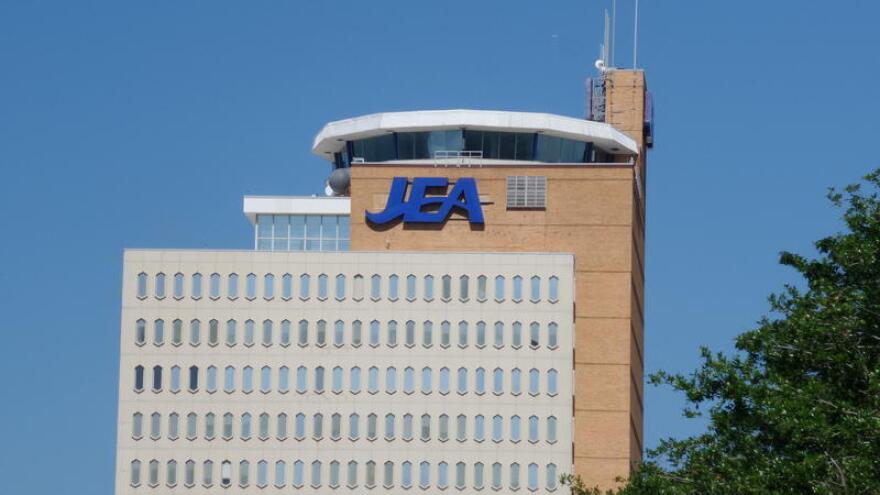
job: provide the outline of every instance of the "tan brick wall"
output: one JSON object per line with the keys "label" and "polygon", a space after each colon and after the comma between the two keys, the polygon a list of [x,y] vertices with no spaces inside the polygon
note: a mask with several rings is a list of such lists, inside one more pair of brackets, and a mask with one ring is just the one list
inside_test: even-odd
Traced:
{"label": "tan brick wall", "polygon": [[[575,255],[576,298],[575,331],[575,470],[589,485],[614,486],[616,477],[625,477],[640,460],[643,446],[643,367],[644,205],[635,183],[637,166],[644,180],[643,154],[636,166],[586,166],[544,165],[538,166],[436,167],[419,164],[357,164],[352,170],[352,250],[548,252],[569,252]],[[419,226],[398,224],[379,228],[365,223],[364,210],[381,211],[393,176],[417,177],[476,178],[485,218],[485,227],[477,228],[455,213],[444,225]],[[641,143],[644,96],[644,74],[640,71],[616,71],[608,74],[608,121]],[[510,175],[542,175],[548,178],[548,203],[545,211],[506,210],[506,177]]]}

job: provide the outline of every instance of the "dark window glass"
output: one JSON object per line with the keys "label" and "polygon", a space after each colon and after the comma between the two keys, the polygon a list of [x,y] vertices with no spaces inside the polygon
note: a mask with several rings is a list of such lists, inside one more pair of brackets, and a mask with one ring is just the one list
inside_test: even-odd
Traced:
{"label": "dark window glass", "polygon": [[516,133],[516,153],[515,160],[534,160],[534,146],[535,134],[529,133]]}
{"label": "dark window glass", "polygon": [[499,133],[499,157],[502,159],[507,159],[511,160],[515,159],[516,141],[516,134],[504,132],[505,133]]}

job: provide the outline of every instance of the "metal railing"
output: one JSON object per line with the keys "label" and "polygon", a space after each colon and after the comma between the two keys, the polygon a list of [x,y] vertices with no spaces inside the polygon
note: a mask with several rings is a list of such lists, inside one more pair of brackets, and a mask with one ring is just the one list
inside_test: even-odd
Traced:
{"label": "metal railing", "polygon": [[479,165],[479,160],[483,160],[483,154],[482,150],[435,150],[434,153],[435,166],[471,166],[475,164]]}

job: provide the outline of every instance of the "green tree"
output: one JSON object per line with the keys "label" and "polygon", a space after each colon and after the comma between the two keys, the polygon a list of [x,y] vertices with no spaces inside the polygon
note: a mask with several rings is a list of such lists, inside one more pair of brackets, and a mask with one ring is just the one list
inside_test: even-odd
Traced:
{"label": "green tree", "polygon": [[[728,355],[702,348],[702,365],[688,376],[658,372],[648,379],[654,385],[669,385],[686,396],[688,418],[706,414],[709,426],[704,434],[682,439],[666,439],[648,453],[648,459],[618,493],[627,495],[744,494],[880,494],[880,199],[880,169],[865,177],[865,183],[847,186],[842,193],[832,189],[828,198],[843,211],[844,232],[816,241],[817,256],[813,258],[786,252],[781,253],[780,263],[793,268],[804,278],[803,289],[786,285],[781,292],[770,297],[771,315],[760,320],[756,329],[745,332],[736,339],[736,351]],[[576,494],[600,493],[579,485],[577,478],[564,479]]]}

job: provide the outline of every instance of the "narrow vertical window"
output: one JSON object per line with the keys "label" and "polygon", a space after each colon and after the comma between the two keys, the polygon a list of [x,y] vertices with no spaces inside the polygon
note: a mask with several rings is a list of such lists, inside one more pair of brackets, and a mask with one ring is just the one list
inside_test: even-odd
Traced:
{"label": "narrow vertical window", "polygon": [[536,275],[531,277],[530,282],[530,298],[531,302],[536,302],[540,301],[541,297],[541,293],[540,288],[541,284],[540,277]]}
{"label": "narrow vertical window", "polygon": [[166,296],[165,287],[165,278],[166,278],[164,273],[157,273],[155,277],[155,281],[154,294],[157,299],[162,299]]}
{"label": "narrow vertical window", "polygon": [[425,301],[432,301],[434,297],[434,279],[432,275],[426,275],[424,278],[424,293],[423,297]]}
{"label": "narrow vertical window", "polygon": [[493,393],[496,395],[501,395],[503,392],[503,370],[500,368],[496,368],[493,372]]}
{"label": "narrow vertical window", "polygon": [[481,395],[485,393],[485,369],[479,366],[475,371],[475,394]]}
{"label": "narrow vertical window", "polygon": [[364,297],[364,276],[358,274],[353,277],[353,291],[352,298],[356,301],[361,301]]}
{"label": "narrow vertical window", "polygon": [[163,345],[164,341],[164,320],[160,319],[154,320],[154,340],[153,338],[154,345],[159,346]]}
{"label": "narrow vertical window", "polygon": [[473,475],[473,487],[478,490],[484,489],[484,465],[481,461],[474,464]]}
{"label": "narrow vertical window", "polygon": [[174,275],[173,290],[173,295],[175,299],[182,299],[184,296],[184,275],[178,272]]}
{"label": "narrow vertical window", "polygon": [[181,376],[180,367],[176,365],[171,366],[170,381],[170,388],[169,388],[172,393],[176,393],[180,391],[181,385]]}
{"label": "narrow vertical window", "polygon": [[388,413],[385,417],[385,433],[384,438],[389,441],[394,440],[395,436],[395,418],[394,414]]}
{"label": "narrow vertical window", "polygon": [[197,415],[191,412],[187,416],[187,421],[186,425],[187,431],[187,439],[191,441],[197,439]]}
{"label": "narrow vertical window", "polygon": [[301,460],[297,460],[294,462],[293,473],[293,486],[300,489],[304,484],[304,464]]}
{"label": "narrow vertical window", "polygon": [[172,334],[171,341],[172,345],[177,346],[181,345],[183,341],[183,331],[182,326],[183,322],[179,319],[175,319],[172,323]]}
{"label": "narrow vertical window", "polygon": [[449,321],[442,321],[441,324],[441,341],[440,345],[444,348],[448,348],[451,344],[451,325]]}
{"label": "narrow vertical window", "polygon": [[403,488],[408,489],[412,487],[412,463],[409,461],[403,461],[401,469],[401,485]]}
{"label": "narrow vertical window", "polygon": [[530,443],[537,443],[539,440],[539,422],[538,417],[533,415],[529,417],[528,435],[528,439]]}
{"label": "narrow vertical window", "polygon": [[265,300],[270,300],[274,298],[275,290],[275,278],[273,274],[265,274],[264,279],[263,296]]}
{"label": "narrow vertical window", "polygon": [[361,368],[356,366],[350,369],[350,392],[355,395],[361,391]]}
{"label": "narrow vertical window", "polygon": [[431,437],[431,428],[430,415],[426,414],[421,416],[420,429],[420,439],[423,441],[429,441]]}
{"label": "narrow vertical window", "polygon": [[208,344],[212,346],[218,345],[219,341],[219,322],[215,319],[211,319],[209,322],[209,327]]}
{"label": "narrow vertical window", "polygon": [[414,301],[416,298],[416,276],[411,274],[406,277],[406,299],[409,301]]}
{"label": "narrow vertical window", "polygon": [[334,324],[334,328],[333,343],[335,347],[342,347],[344,344],[344,322],[341,320],[337,320]]}
{"label": "narrow vertical window", "polygon": [[381,297],[381,276],[377,274],[371,275],[370,286],[370,296],[373,301],[378,301]]}
{"label": "narrow vertical window", "polygon": [[556,349],[558,346],[558,325],[554,322],[550,322],[548,325],[548,348],[552,349]]}
{"label": "narrow vertical window", "polygon": [[530,325],[530,348],[535,349],[539,348],[540,340],[540,326],[538,322],[532,322]]}
{"label": "narrow vertical window", "polygon": [[274,485],[279,488],[283,487],[286,483],[285,481],[286,465],[284,461],[280,460],[276,461],[275,468]]}
{"label": "narrow vertical window", "polygon": [[522,326],[521,322],[517,321],[512,323],[512,333],[511,346],[516,349],[521,348],[522,344]]}
{"label": "narrow vertical window", "polygon": [[304,366],[300,366],[297,368],[296,383],[297,392],[301,394],[306,393],[307,389],[307,368]]}
{"label": "narrow vertical window", "polygon": [[197,318],[191,321],[190,328],[190,346],[198,346],[200,342],[200,322]]}
{"label": "narrow vertical window", "polygon": [[466,441],[467,437],[467,417],[463,414],[459,414],[456,419],[456,437],[457,441],[462,442]]}
{"label": "narrow vertical window", "polygon": [[497,443],[503,441],[503,418],[499,415],[494,415],[492,423],[492,441]]}
{"label": "narrow vertical window", "polygon": [[521,439],[521,418],[517,415],[512,415],[510,422],[510,440],[515,443],[519,442]]}
{"label": "narrow vertical window", "polygon": [[441,299],[447,302],[451,300],[452,282],[451,276],[447,275],[443,275],[441,279]]}
{"label": "narrow vertical window", "polygon": [[210,412],[205,415],[205,423],[204,438],[207,440],[213,440],[215,435],[215,414]]}
{"label": "narrow vertical window", "polygon": [[466,274],[459,277],[459,299],[462,301],[467,301],[469,298],[469,278]]}
{"label": "narrow vertical window", "polygon": [[388,299],[395,302],[398,298],[399,290],[399,279],[398,275],[390,275],[388,279]]}
{"label": "narrow vertical window", "polygon": [[448,484],[448,463],[444,461],[438,464],[438,476],[437,485],[441,490],[447,488]]}
{"label": "narrow vertical window", "polygon": [[557,377],[558,373],[555,369],[551,369],[547,371],[547,395],[554,396],[558,394],[558,381]]}
{"label": "narrow vertical window", "polygon": [[173,460],[169,460],[166,464],[166,485],[170,487],[174,487],[177,483],[177,462]]}
{"label": "narrow vertical window", "polygon": [[519,395],[521,392],[521,372],[519,368],[514,368],[511,372],[511,395]]}
{"label": "narrow vertical window", "polygon": [[308,346],[308,321],[304,319],[299,321],[298,328],[297,344],[302,347]]}
{"label": "narrow vertical window", "polygon": [[243,487],[247,487],[249,484],[249,463],[246,459],[239,462],[239,486]]}
{"label": "narrow vertical window", "polygon": [[375,462],[371,460],[366,462],[365,467],[365,485],[367,488],[371,488],[375,487]]}
{"label": "narrow vertical window", "polygon": [[350,488],[354,488],[358,486],[357,467],[357,462],[353,460],[348,462],[347,469],[347,478],[346,485]]}
{"label": "narrow vertical window", "polygon": [[177,412],[169,414],[168,429],[168,438],[172,440],[176,440],[179,436],[179,415]]}
{"label": "narrow vertical window", "polygon": [[318,277],[318,296],[317,296],[319,300],[324,300],[328,298],[328,290],[329,292],[328,284],[329,284],[328,280],[328,276],[325,274],[320,274]]}
{"label": "narrow vertical window", "polygon": [[199,273],[192,274],[191,284],[192,282],[191,293],[191,297],[196,300],[201,299],[202,295],[202,275]]}
{"label": "narrow vertical window", "polygon": [[134,389],[137,393],[144,389],[144,366],[139,365],[134,368]]}
{"label": "narrow vertical window", "polygon": [[295,417],[295,423],[294,421],[295,431],[295,438],[300,441],[305,439],[306,435],[305,431],[306,429],[306,419],[304,413],[298,413]]}
{"label": "narrow vertical window", "polygon": [[213,461],[209,460],[203,461],[203,474],[202,472],[203,480],[203,485],[206,487],[210,487],[213,483]]}
{"label": "narrow vertical window", "polygon": [[227,366],[224,371],[224,393],[233,393],[235,389],[235,370],[233,366]]}
{"label": "narrow vertical window", "polygon": [[226,460],[221,463],[220,476],[220,482],[221,486],[226,487],[230,486],[232,482],[232,467],[230,461]]}
{"label": "narrow vertical window", "polygon": [[423,324],[423,346],[427,348],[432,346],[433,337],[432,336],[433,325],[431,321],[425,321]]}
{"label": "narrow vertical window", "polygon": [[238,275],[234,273],[228,274],[227,285],[227,297],[230,299],[236,299],[238,296]]}
{"label": "narrow vertical window", "polygon": [[539,394],[540,389],[539,370],[532,368],[529,372],[529,395],[535,396]]}
{"label": "narrow vertical window", "polygon": [[444,395],[449,393],[450,387],[450,370],[446,367],[440,368],[439,377],[439,385],[438,392]]}
{"label": "narrow vertical window", "polygon": [[503,276],[499,275],[495,277],[495,300],[499,302],[503,301],[505,298],[505,281]]}
{"label": "narrow vertical window", "polygon": [[158,476],[159,464],[158,460],[151,460],[148,465],[148,485],[155,488],[158,484]]}
{"label": "narrow vertical window", "polygon": [[207,367],[206,372],[206,391],[209,393],[214,393],[217,389],[217,367],[212,365]]}
{"label": "narrow vertical window", "polygon": [[548,300],[551,302],[558,302],[559,283],[559,279],[555,276],[550,276],[549,281]]}
{"label": "narrow vertical window", "polygon": [[189,369],[189,384],[188,388],[190,392],[194,392],[198,390],[198,366],[191,366]]}
{"label": "narrow vertical window", "polygon": [[411,414],[408,413],[403,416],[402,437],[404,441],[411,441],[413,437],[413,418]]}
{"label": "narrow vertical window", "polygon": [[387,461],[384,463],[383,484],[384,488],[392,488],[394,485],[393,475],[394,471],[394,465],[392,461]]}
{"label": "narrow vertical window", "polygon": [[341,274],[337,274],[335,281],[335,296],[336,300],[340,301],[344,300],[346,292],[345,289],[345,275]]}
{"label": "narrow vertical window", "polygon": [[411,367],[406,367],[404,371],[404,393],[408,394],[412,394],[414,392],[415,384],[414,386],[415,378],[415,370]]}
{"label": "narrow vertical window", "polygon": [[503,347],[504,335],[504,324],[499,321],[494,324],[494,347],[499,349]]}
{"label": "narrow vertical window", "polygon": [[415,344],[415,322],[409,319],[405,324],[405,345],[408,347],[413,347]]}
{"label": "narrow vertical window", "polygon": [[510,466],[510,483],[509,485],[512,490],[516,490],[519,489],[520,483],[519,467],[520,467],[518,463],[512,463]]}
{"label": "narrow vertical window", "polygon": [[301,274],[300,279],[300,289],[299,291],[300,295],[300,299],[305,300],[309,299],[310,295],[310,276],[307,274]]}
{"label": "narrow vertical window", "polygon": [[556,464],[551,463],[546,466],[546,488],[550,491],[554,491],[557,487],[557,473]]}
{"label": "narrow vertical window", "polygon": [[352,413],[349,418],[349,438],[355,442],[359,437],[359,415],[356,413]]}
{"label": "narrow vertical window", "polygon": [[273,326],[272,321],[267,319],[263,321],[262,330],[262,345],[266,347],[271,346],[273,341],[272,334]]}
{"label": "narrow vertical window", "polygon": [[390,347],[396,347],[397,343],[397,321],[392,320],[387,323],[387,336],[386,345]]}
{"label": "narrow vertical window", "polygon": [[254,345],[255,337],[255,322],[250,319],[245,321],[243,344],[249,347]]}
{"label": "narrow vertical window", "polygon": [[139,412],[135,412],[132,417],[132,438],[136,440],[142,438],[143,426],[143,415]]}
{"label": "narrow vertical window", "polygon": [[259,415],[258,420],[258,436],[260,440],[267,440],[269,437],[269,414],[264,412]]}
{"label": "narrow vertical window", "polygon": [[194,486],[195,482],[195,461],[191,460],[187,460],[185,464],[185,484],[188,488]]}
{"label": "narrow vertical window", "polygon": [[282,321],[280,327],[280,345],[286,347],[290,345],[291,341],[291,322],[286,319]]}
{"label": "narrow vertical window", "polygon": [[499,491],[502,487],[502,468],[501,464],[496,462],[492,466],[492,488]]}
{"label": "narrow vertical window", "polygon": [[426,461],[421,461],[419,468],[419,484],[420,488],[425,489],[430,488],[430,463]]}
{"label": "narrow vertical window", "polygon": [[467,347],[468,343],[468,323],[465,321],[460,321],[458,325],[458,345],[461,349]]}
{"label": "narrow vertical window", "polygon": [[557,440],[557,418],[554,416],[549,416],[547,419],[547,443],[555,443]]}
{"label": "narrow vertical window", "polygon": [[137,298],[143,299],[147,297],[148,274],[142,272],[137,275]]}
{"label": "narrow vertical window", "polygon": [[246,295],[246,299],[251,300],[256,299],[257,286],[256,274],[251,273],[246,276],[246,289],[245,287]]}
{"label": "narrow vertical window", "polygon": [[476,339],[475,345],[479,348],[485,347],[486,343],[486,323],[483,321],[478,321],[476,325]]}
{"label": "narrow vertical window", "polygon": [[278,389],[280,393],[287,393],[289,389],[289,368],[286,366],[280,366],[278,374]]}
{"label": "narrow vertical window", "polygon": [[369,345],[372,347],[378,347],[380,338],[380,323],[376,320],[370,321],[369,340]]}
{"label": "narrow vertical window", "polygon": [[317,412],[313,417],[313,439],[319,440],[323,438],[323,414]]}
{"label": "narrow vertical window", "polygon": [[221,284],[221,277],[219,273],[212,273],[209,278],[209,297],[214,300],[215,300],[220,298]]}
{"label": "narrow vertical window", "polygon": [[340,394],[343,390],[343,367],[337,366],[332,369],[331,384],[331,392],[335,394]]}
{"label": "narrow vertical window", "polygon": [[421,388],[421,392],[424,394],[430,394],[432,390],[432,371],[430,367],[425,367],[422,369]]}
{"label": "narrow vertical window", "polygon": [[377,367],[373,366],[368,369],[368,391],[370,394],[374,394],[378,393],[379,389],[379,371]]}
{"label": "narrow vertical window", "polygon": [[359,347],[362,343],[362,322],[359,320],[354,320],[352,323],[352,334],[351,341],[353,347]]}
{"label": "narrow vertical window", "polygon": [[342,417],[339,413],[335,413],[331,415],[330,439],[336,441],[341,438],[341,421]]}
{"label": "narrow vertical window", "polygon": [[367,417],[367,434],[366,436],[367,440],[374,441],[377,437],[377,415],[374,413],[370,413]]}
{"label": "narrow vertical window", "polygon": [[438,419],[438,439],[442,442],[448,441],[449,436],[449,417],[445,414],[441,414]]}
{"label": "narrow vertical window", "polygon": [[268,485],[268,463],[264,460],[259,460],[257,467],[257,485],[260,489]]}
{"label": "narrow vertical window", "polygon": [[487,297],[487,278],[484,274],[477,277],[477,301],[482,302],[486,301]]}
{"label": "narrow vertical window", "polygon": [[457,392],[461,395],[467,394],[468,389],[468,377],[467,368],[462,367],[457,370]]}
{"label": "narrow vertical window", "polygon": [[321,461],[312,461],[311,486],[315,488],[320,487],[322,483],[321,476]]}
{"label": "narrow vertical window", "polygon": [[157,412],[151,413],[150,422],[150,438],[153,440],[158,440],[161,436],[161,414]]}
{"label": "narrow vertical window", "polygon": [[146,321],[142,319],[136,320],[135,331],[135,344],[143,346],[146,342]]}
{"label": "narrow vertical window", "polygon": [[388,367],[386,370],[385,389],[387,394],[392,394],[396,393],[397,389],[397,382],[396,367]]}
{"label": "narrow vertical window", "polygon": [[325,387],[324,372],[325,370],[323,366],[319,366],[315,368],[314,379],[315,379],[314,384],[314,388],[316,393],[323,393]]}
{"label": "narrow vertical window", "polygon": [[522,286],[522,276],[516,275],[513,279],[513,285],[512,300],[515,302],[520,302],[522,299],[522,293],[523,289]]}
{"label": "narrow vertical window", "polygon": [[286,300],[290,300],[293,295],[293,284],[292,275],[286,272],[282,277],[281,288],[282,286],[282,299]]}
{"label": "narrow vertical window", "polygon": [[328,486],[331,488],[337,488],[340,483],[340,465],[339,461],[334,460],[329,463],[329,481]]}
{"label": "narrow vertical window", "polygon": [[455,487],[460,490],[463,490],[465,487],[465,476],[466,466],[464,462],[457,462],[455,470]]}
{"label": "narrow vertical window", "polygon": [[236,343],[236,321],[232,319],[227,321],[226,330],[226,345],[230,347],[234,346]]}
{"label": "narrow vertical window", "polygon": [[242,371],[242,391],[247,394],[253,392],[253,382],[254,384],[253,375],[253,368],[250,366],[245,366]]}
{"label": "narrow vertical window", "polygon": [[222,433],[221,435],[224,440],[231,440],[233,437],[233,423],[234,419],[232,413],[224,413],[222,421]]}
{"label": "narrow vertical window", "polygon": [[531,491],[537,491],[538,487],[538,466],[534,463],[530,463],[528,466],[528,489]]}
{"label": "narrow vertical window", "polygon": [[242,440],[249,440],[252,435],[252,418],[250,413],[242,413],[241,419],[240,436]]}
{"label": "narrow vertical window", "polygon": [[261,368],[260,387],[260,391],[265,394],[271,392],[271,368],[268,366],[264,366]]}

